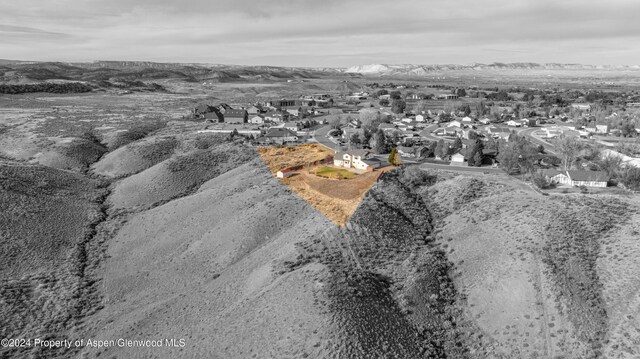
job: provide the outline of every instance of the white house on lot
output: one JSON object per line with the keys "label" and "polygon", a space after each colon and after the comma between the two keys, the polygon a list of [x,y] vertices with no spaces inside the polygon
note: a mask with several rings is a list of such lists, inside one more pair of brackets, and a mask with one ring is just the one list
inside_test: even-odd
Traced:
{"label": "white house on lot", "polygon": [[294,121],[289,121],[291,122],[286,122],[283,127],[293,132],[296,132],[302,129],[302,126],[298,123]]}
{"label": "white house on lot", "polygon": [[604,121],[596,121],[595,125],[596,129],[596,133],[604,134],[608,133],[609,127],[608,129],[608,124]]}
{"label": "white house on lot", "polygon": [[505,123],[508,126],[517,127],[521,127],[522,124],[519,122],[514,120],[510,120]]}
{"label": "white house on lot", "polygon": [[369,158],[370,152],[367,150],[361,149],[357,149],[359,150],[338,151],[334,157],[334,165],[336,166],[348,168],[354,168],[362,170],[371,171],[376,168],[380,167],[381,164],[379,160]]}
{"label": "white house on lot", "polygon": [[284,122],[287,117],[288,119],[288,116],[286,116],[282,113],[278,112],[269,112],[264,114],[264,119],[267,121],[276,123],[280,123]]}
{"label": "white house on lot", "polygon": [[[550,139],[558,137],[562,135],[563,135],[564,131],[562,129],[555,127],[557,128],[552,128],[546,127],[542,129],[546,132],[546,138]],[[588,127],[587,130],[588,132]]]}
{"label": "white house on lot", "polygon": [[480,119],[479,122],[484,125],[487,125],[491,123],[491,120],[490,119],[485,117],[485,118]]}
{"label": "white house on lot", "polygon": [[267,143],[281,144],[298,141],[298,136],[293,132],[287,129],[281,128],[270,128],[264,136]]}
{"label": "white house on lot", "polygon": [[425,122],[426,121],[426,117],[424,115],[420,114],[418,114],[417,116],[416,114],[415,121],[421,122]]}
{"label": "white house on lot", "polygon": [[255,115],[260,114],[263,110],[261,106],[258,106],[254,105],[248,108],[247,107],[247,111],[249,115]]}
{"label": "white house on lot", "polygon": [[583,111],[590,112],[591,108],[590,104],[580,103],[574,103],[570,105],[572,106],[571,107],[577,110]]}
{"label": "white house on lot", "polygon": [[562,171],[551,169],[542,172],[549,181],[560,184],[567,184],[575,186],[598,187],[606,187],[609,179],[605,171],[600,171],[576,170]]}
{"label": "white house on lot", "polygon": [[465,154],[464,156],[465,150],[461,149],[451,156],[451,162],[459,163],[463,163],[465,160]]}
{"label": "white house on lot", "polygon": [[573,186],[600,187],[607,187],[607,185],[609,178],[606,173],[607,172],[601,171],[575,170],[571,171],[567,171],[568,176]]}
{"label": "white house on lot", "polygon": [[467,125],[469,125],[473,124],[474,120],[471,118],[467,116],[465,117],[461,120],[462,124]]}
{"label": "white house on lot", "polygon": [[265,121],[263,116],[257,115],[253,115],[255,116],[250,116],[249,121],[247,122],[254,124],[263,124]]}
{"label": "white house on lot", "polygon": [[459,120],[455,120],[448,123],[449,128],[450,127],[455,126],[453,127],[458,127],[458,128],[462,127],[462,122],[458,121]]}

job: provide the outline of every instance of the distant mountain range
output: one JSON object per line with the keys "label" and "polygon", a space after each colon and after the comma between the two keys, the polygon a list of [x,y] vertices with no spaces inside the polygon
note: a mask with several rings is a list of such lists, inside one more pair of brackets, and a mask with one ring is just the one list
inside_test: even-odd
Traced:
{"label": "distant mountain range", "polygon": [[0,82],[39,81],[55,80],[59,79],[81,81],[150,81],[159,79],[174,78],[192,82],[206,81],[221,82],[228,82],[249,80],[272,81],[300,80],[318,78],[339,74],[354,78],[361,75],[353,73],[344,73],[344,69],[318,68],[304,68],[265,66],[254,66],[188,63],[164,63],[141,61],[99,61],[83,63],[55,62],[43,62],[4,60],[0,59]]}
{"label": "distant mountain range", "polygon": [[402,64],[398,65],[380,64],[360,65],[350,67],[343,71],[347,73],[354,73],[366,75],[410,75],[417,76],[446,71],[457,71],[464,70],[475,71],[498,70],[589,70],[593,71],[604,70],[626,70],[633,71],[640,70],[640,66],[637,65],[631,66],[589,65],[548,63],[541,64],[537,63],[497,63],[487,64],[475,63],[468,65],[451,64],[435,65],[424,65]]}
{"label": "distant mountain range", "polygon": [[577,73],[617,71],[640,71],[640,66],[615,66],[547,63],[543,64],[533,63],[500,63],[484,64],[476,63],[467,65],[457,64],[427,65],[401,64],[397,65],[383,64],[360,65],[346,68],[259,66],[195,63],[164,63],[145,61],[98,61],[81,63],[59,62],[46,62],[7,60],[0,59],[0,82],[16,83],[34,81],[45,81],[58,79],[80,81],[151,81],[159,79],[174,78],[192,82],[207,81],[211,82],[258,81],[275,81],[300,80],[340,76],[346,77],[375,76],[427,76],[451,72],[476,73],[506,72],[569,71]]}

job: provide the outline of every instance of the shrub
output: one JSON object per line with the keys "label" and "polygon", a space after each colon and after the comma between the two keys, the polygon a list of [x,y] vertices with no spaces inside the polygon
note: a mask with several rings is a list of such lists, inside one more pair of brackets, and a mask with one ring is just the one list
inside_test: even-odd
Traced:
{"label": "shrub", "polygon": [[402,183],[406,185],[412,189],[423,186],[427,185],[429,186],[434,184],[437,180],[437,176],[432,174],[427,171],[422,170],[419,166],[407,166],[402,170],[400,179]]}
{"label": "shrub", "polygon": [[632,167],[627,167],[618,171],[617,176],[619,180],[625,187],[625,188],[629,189],[633,191],[640,191],[640,168]]}
{"label": "shrub", "polygon": [[541,189],[545,189],[549,187],[550,186],[550,182],[543,173],[539,172],[535,172],[531,174],[531,180],[533,184],[537,187]]}

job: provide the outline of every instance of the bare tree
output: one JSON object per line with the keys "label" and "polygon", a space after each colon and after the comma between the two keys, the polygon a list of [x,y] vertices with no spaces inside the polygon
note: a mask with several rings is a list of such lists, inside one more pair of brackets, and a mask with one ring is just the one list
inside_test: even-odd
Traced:
{"label": "bare tree", "polygon": [[570,170],[575,163],[578,155],[580,151],[583,147],[583,144],[575,137],[569,137],[564,135],[554,140],[554,145],[558,152],[564,170]]}

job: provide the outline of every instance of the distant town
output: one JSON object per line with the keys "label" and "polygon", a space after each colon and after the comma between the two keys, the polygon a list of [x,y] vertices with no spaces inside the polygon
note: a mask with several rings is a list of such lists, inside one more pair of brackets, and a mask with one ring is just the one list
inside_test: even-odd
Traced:
{"label": "distant town", "polygon": [[426,85],[383,83],[368,83],[365,90],[339,94],[303,94],[295,98],[282,98],[248,104],[201,104],[193,109],[193,118],[204,122],[202,133],[218,133],[245,137],[259,146],[277,146],[316,142],[335,151],[334,166],[367,171],[393,164],[420,163],[464,171],[502,171],[525,180],[540,189],[569,191],[608,187],[619,187],[629,190],[638,190],[640,161],[640,95],[637,91],[617,92],[524,88],[517,87],[509,89],[469,87],[463,88],[440,85]]}

